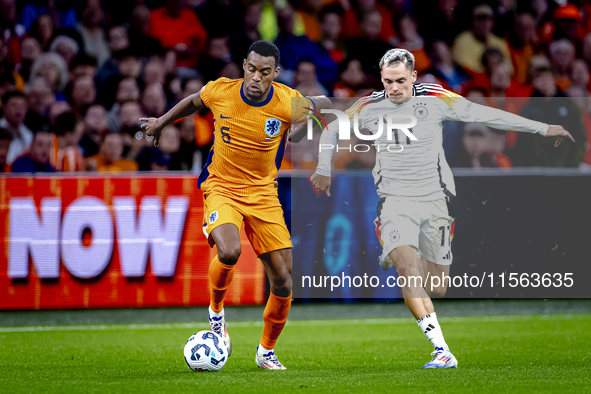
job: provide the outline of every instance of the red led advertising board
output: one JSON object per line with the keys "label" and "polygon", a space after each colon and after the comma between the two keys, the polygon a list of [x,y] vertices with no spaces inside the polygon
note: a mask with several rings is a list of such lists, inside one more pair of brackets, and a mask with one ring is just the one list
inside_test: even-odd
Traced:
{"label": "red led advertising board", "polygon": [[[0,255],[0,310],[33,309],[192,306],[209,304],[208,267],[217,250],[209,248],[202,230],[203,205],[201,192],[196,188],[196,177],[188,175],[135,175],[129,176],[103,176],[99,175],[26,177],[12,176],[0,178],[0,240],[3,244],[4,253]],[[242,231],[242,254],[236,268],[234,280],[226,299],[226,305],[263,304],[265,295],[265,272]]]}

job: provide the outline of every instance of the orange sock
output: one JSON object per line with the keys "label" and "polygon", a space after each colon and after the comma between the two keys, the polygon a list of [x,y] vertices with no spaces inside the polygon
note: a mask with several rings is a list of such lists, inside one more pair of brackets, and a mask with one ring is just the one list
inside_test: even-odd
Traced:
{"label": "orange sock", "polygon": [[282,331],[288,316],[291,304],[291,294],[287,297],[279,297],[272,293],[269,298],[263,315],[264,327],[261,342],[262,347],[269,350],[274,349],[278,338]]}
{"label": "orange sock", "polygon": [[223,308],[223,303],[225,296],[234,276],[234,265],[226,265],[220,262],[217,255],[211,261],[209,269],[210,291],[210,305],[212,310],[217,313],[221,312]]}

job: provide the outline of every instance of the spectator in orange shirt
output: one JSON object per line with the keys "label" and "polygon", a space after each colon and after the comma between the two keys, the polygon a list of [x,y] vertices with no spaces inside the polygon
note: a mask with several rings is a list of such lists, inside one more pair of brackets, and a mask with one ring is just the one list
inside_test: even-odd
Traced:
{"label": "spectator in orange shirt", "polygon": [[345,55],[341,39],[342,25],[342,19],[343,11],[341,7],[337,5],[329,5],[331,6],[324,7],[321,13],[321,26],[322,36],[319,44],[323,46],[335,63],[339,63],[343,61]]}
{"label": "spectator in orange shirt", "polygon": [[319,41],[321,38],[321,25],[319,21],[319,14],[324,4],[323,0],[303,0],[301,9],[296,10],[296,14],[303,24],[306,36],[312,41]]}
{"label": "spectator in orange shirt", "polygon": [[537,37],[535,20],[531,13],[527,12],[523,12],[516,16],[515,33],[509,38],[509,48],[514,69],[514,76],[517,81],[521,83],[527,83],[530,61],[534,53],[534,43]]}
{"label": "spectator in orange shirt", "polygon": [[86,164],[87,171],[110,172],[138,171],[138,165],[135,161],[128,159],[123,159],[122,156],[124,148],[122,134],[110,133],[104,137],[100,153],[87,159]]}
{"label": "spectator in orange shirt", "polygon": [[[487,97],[491,95],[490,88],[491,90],[490,79],[495,68],[502,64],[507,65],[503,53],[496,48],[489,48],[484,51],[481,61],[485,72],[472,74],[473,80],[469,87],[479,87],[485,89],[487,92]],[[508,97],[529,97],[532,91],[532,87],[520,83],[513,78],[512,77],[510,86],[506,89],[505,94]]]}
{"label": "spectator in orange shirt", "polygon": [[149,35],[157,39],[164,48],[174,50],[177,55],[177,66],[182,67],[193,68],[197,66],[200,54],[204,48],[207,41],[207,33],[193,9],[186,6],[185,1],[181,0],[168,0],[165,6],[151,11],[151,20],[150,24]]}
{"label": "spectator in orange shirt", "polygon": [[556,87],[565,92],[569,88],[571,83],[570,79],[573,63],[575,59],[575,46],[567,39],[561,39],[552,42],[549,46],[548,50],[553,71],[556,81]]}
{"label": "spectator in orange shirt", "polygon": [[363,27],[363,20],[371,13],[376,11],[380,14],[381,18],[377,24],[379,39],[385,42],[390,42],[396,35],[392,22],[392,15],[385,5],[379,3],[375,0],[354,0],[352,5],[348,0],[340,2],[345,10],[344,13],[343,32],[344,38],[354,38],[364,36]]}
{"label": "spectator in orange shirt", "polygon": [[[498,108],[518,115],[529,100],[525,91],[519,95],[515,95],[516,89],[511,87],[515,83],[512,79],[509,67],[504,62],[495,66],[491,72],[489,96],[486,100],[487,105],[494,108]],[[513,149],[516,143],[519,133],[509,129],[506,134],[505,149]]]}
{"label": "spectator in orange shirt", "polygon": [[363,70],[361,62],[355,58],[348,58],[339,65],[340,74],[340,78],[335,84],[333,94],[336,97],[356,97],[358,91],[366,87],[367,77]]}
{"label": "spectator in orange shirt", "polygon": [[395,47],[403,48],[411,52],[415,58],[415,69],[419,74],[427,70],[431,65],[431,61],[426,52],[423,38],[418,34],[417,25],[413,18],[407,15],[399,19],[398,24],[398,30],[401,36],[390,39],[389,43]]}
{"label": "spectator in orange shirt", "polygon": [[566,5],[556,7],[553,12],[551,21],[546,22],[542,27],[541,32],[541,39],[545,44],[554,40],[565,38],[578,45],[580,44],[580,39],[584,37],[585,31],[585,27],[584,20],[579,9],[573,4],[564,4]]}
{"label": "spectator in orange shirt", "polygon": [[58,116],[55,124],[52,129],[56,137],[52,149],[52,162],[57,172],[67,172],[84,171],[84,165],[81,150],[78,144],[81,137],[82,128],[77,126],[76,118],[71,112],[67,112]]}
{"label": "spectator in orange shirt", "polygon": [[511,160],[507,156],[503,154],[505,139],[504,131],[490,129],[485,125],[478,123],[466,123],[464,127],[464,134],[462,140],[462,147],[458,153],[457,164],[458,167],[471,167],[475,168],[482,167],[486,167],[509,168],[513,166]]}

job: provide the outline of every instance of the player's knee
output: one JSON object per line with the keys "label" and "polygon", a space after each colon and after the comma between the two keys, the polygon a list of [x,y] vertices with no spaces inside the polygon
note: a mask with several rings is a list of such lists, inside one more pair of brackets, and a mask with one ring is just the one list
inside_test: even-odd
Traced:
{"label": "player's knee", "polygon": [[235,265],[239,258],[241,253],[241,248],[240,244],[234,246],[218,248],[218,258],[221,263],[228,265]]}
{"label": "player's knee", "polygon": [[291,294],[292,286],[291,271],[285,268],[278,270],[277,274],[272,277],[271,282],[271,289],[274,294],[280,297],[285,297]]}
{"label": "player's knee", "polygon": [[292,291],[292,282],[290,277],[289,279],[282,281],[274,281],[273,284],[272,289],[271,289],[273,293],[274,294],[279,297],[286,297],[290,295]]}
{"label": "player's knee", "polygon": [[401,262],[398,263],[397,268],[398,275],[401,277],[408,278],[413,275],[416,274],[416,269],[413,269],[412,265],[401,261]]}
{"label": "player's knee", "polygon": [[427,286],[425,290],[431,296],[443,297],[446,293],[447,289],[447,285],[443,286],[439,286],[435,287]]}

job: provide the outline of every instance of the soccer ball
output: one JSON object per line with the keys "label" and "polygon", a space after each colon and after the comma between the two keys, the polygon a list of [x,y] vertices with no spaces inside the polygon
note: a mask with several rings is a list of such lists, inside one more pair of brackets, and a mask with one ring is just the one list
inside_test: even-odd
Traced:
{"label": "soccer ball", "polygon": [[228,357],[228,351],[224,340],[217,334],[211,331],[201,331],[192,335],[187,341],[184,347],[184,357],[187,364],[190,369],[196,372],[211,371],[218,371],[222,369],[226,362]]}

